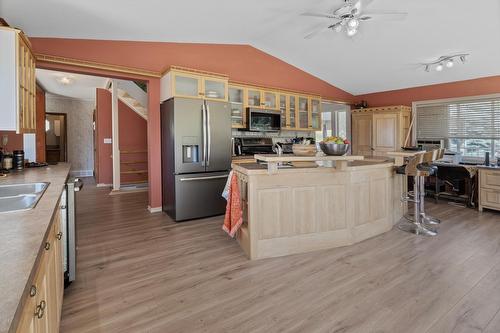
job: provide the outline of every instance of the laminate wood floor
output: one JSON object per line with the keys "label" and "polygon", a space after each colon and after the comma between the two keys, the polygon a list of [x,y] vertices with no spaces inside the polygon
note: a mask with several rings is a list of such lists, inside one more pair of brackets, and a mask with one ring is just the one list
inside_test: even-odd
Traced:
{"label": "laminate wood floor", "polygon": [[78,195],[78,279],[65,291],[61,332],[390,332],[500,332],[500,214],[486,211],[482,213],[446,204],[428,204],[428,209],[433,215],[443,219],[439,235],[433,238],[418,237],[395,230],[353,246],[279,258],[249,262],[236,242],[221,231],[222,218],[218,217],[176,224],[162,213],[151,214],[145,209],[148,193],[134,193],[110,197],[107,190],[88,184]]}

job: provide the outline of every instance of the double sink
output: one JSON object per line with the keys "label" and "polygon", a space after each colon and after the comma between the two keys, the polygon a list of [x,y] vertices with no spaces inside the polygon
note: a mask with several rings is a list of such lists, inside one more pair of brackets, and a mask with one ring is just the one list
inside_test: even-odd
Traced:
{"label": "double sink", "polygon": [[38,182],[36,183],[16,184],[0,185],[0,213],[4,213],[22,211],[33,209],[44,193],[50,183],[46,182]]}

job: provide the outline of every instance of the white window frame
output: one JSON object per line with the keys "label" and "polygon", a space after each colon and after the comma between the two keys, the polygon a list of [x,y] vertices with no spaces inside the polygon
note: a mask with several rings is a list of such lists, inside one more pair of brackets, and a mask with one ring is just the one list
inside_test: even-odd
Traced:
{"label": "white window frame", "polygon": [[[348,103],[329,100],[322,100],[321,104],[330,104],[341,105],[345,107],[346,115],[346,135],[348,140],[351,140],[351,108]],[[342,110],[326,111],[322,108],[320,113],[331,113],[332,125],[332,134],[337,135],[339,130],[338,127],[338,116],[339,112],[345,112]],[[323,130],[321,127],[321,133]],[[322,135],[325,136],[325,133]]]}

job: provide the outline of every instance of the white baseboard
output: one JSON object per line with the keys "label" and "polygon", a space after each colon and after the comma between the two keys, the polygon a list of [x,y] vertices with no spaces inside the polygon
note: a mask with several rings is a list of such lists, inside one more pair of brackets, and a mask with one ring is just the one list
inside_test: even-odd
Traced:
{"label": "white baseboard", "polygon": [[95,185],[97,186],[95,187],[112,187],[112,184],[99,183]]}
{"label": "white baseboard", "polygon": [[162,211],[162,207],[152,207],[148,206],[148,209],[150,213],[157,213]]}
{"label": "white baseboard", "polygon": [[71,171],[70,172],[71,176],[76,177],[89,177],[93,176],[93,170],[73,170]]}

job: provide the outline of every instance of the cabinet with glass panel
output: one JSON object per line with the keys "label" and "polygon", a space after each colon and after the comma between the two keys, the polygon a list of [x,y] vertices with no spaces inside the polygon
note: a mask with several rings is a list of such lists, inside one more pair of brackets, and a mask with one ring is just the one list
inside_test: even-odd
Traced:
{"label": "cabinet with glass panel", "polygon": [[244,103],[245,98],[244,93],[245,89],[241,86],[234,86],[232,84],[229,88],[229,101],[231,110],[232,128],[246,128],[246,115]]}
{"label": "cabinet with glass panel", "polygon": [[256,88],[247,88],[247,104],[249,107],[275,110],[279,109],[278,100],[278,96],[276,92],[258,89]]}
{"label": "cabinet with glass panel", "polygon": [[191,72],[189,70],[176,67],[174,67],[161,79],[162,87],[162,93],[161,100],[163,101],[172,97],[204,98],[204,99],[220,101],[228,101],[228,78],[223,76],[195,71]]}

